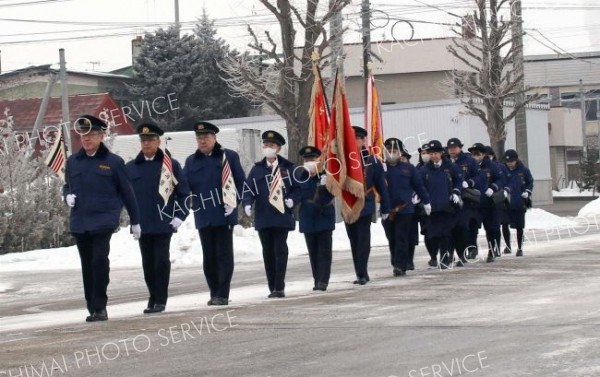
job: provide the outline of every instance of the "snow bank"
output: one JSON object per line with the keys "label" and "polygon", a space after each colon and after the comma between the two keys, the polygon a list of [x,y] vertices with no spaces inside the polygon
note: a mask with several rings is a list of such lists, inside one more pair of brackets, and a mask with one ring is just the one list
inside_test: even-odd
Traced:
{"label": "snow bank", "polygon": [[534,208],[527,211],[526,214],[525,225],[526,229],[545,229],[561,227],[572,226],[578,225],[575,221],[562,217],[558,216],[544,210],[538,208]]}
{"label": "snow bank", "polygon": [[586,217],[591,216],[600,215],[600,198],[599,198],[592,201],[587,204],[582,208],[580,210],[578,214],[579,217]]}
{"label": "snow bank", "polygon": [[594,194],[591,190],[585,190],[581,192],[578,188],[563,188],[565,189],[561,189],[558,191],[552,191],[553,197],[572,197],[581,196],[585,197],[596,196],[596,198],[599,194],[597,190]]}
{"label": "snow bank", "polygon": [[[80,261],[76,246],[37,250],[20,253],[13,253],[0,256],[0,272],[17,271],[72,269],[80,269]],[[198,233],[194,226],[193,216],[188,218],[173,237],[171,241],[171,258],[173,268],[184,266],[202,266],[202,251]],[[129,228],[123,228],[113,236],[111,242],[110,263],[112,267],[141,267],[141,257],[138,244],[129,232]],[[262,260],[262,249],[258,234],[253,228],[245,229],[237,225],[234,229],[234,256],[236,263]],[[288,242],[289,253],[290,257],[307,254],[304,236],[296,230],[289,233]],[[333,251],[349,250],[350,246],[343,223],[338,223],[333,234]],[[387,241],[381,223],[372,224],[371,231],[372,246],[387,246]]]}

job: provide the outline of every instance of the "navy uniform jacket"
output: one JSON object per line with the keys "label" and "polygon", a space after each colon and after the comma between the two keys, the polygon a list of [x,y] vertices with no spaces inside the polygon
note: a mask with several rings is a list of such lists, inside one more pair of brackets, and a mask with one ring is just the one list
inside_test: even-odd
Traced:
{"label": "navy uniform jacket", "polygon": [[142,234],[158,234],[173,233],[173,229],[170,223],[173,217],[177,217],[182,220],[185,220],[188,214],[186,207],[186,200],[189,195],[189,187],[185,178],[183,175],[181,166],[176,160],[172,159],[172,163],[173,173],[178,182],[166,205],[163,199],[159,194],[159,184],[163,162],[164,152],[159,148],[153,160],[147,161],[141,151],[134,160],[127,163],[125,168],[128,176],[130,179],[136,196],[141,217],[141,224]]}
{"label": "navy uniform jacket", "polygon": [[[390,206],[388,189],[385,179],[385,173],[383,169],[383,163],[374,156],[369,154],[368,149],[362,149],[361,151],[363,166],[363,174],[365,185],[366,194],[364,207],[359,217],[369,216],[371,217],[375,211],[375,195],[374,190],[378,191],[381,200],[380,205],[382,215],[390,212]],[[362,162],[360,156],[356,159],[351,157],[349,163],[351,168],[355,167]]]}
{"label": "navy uniform jacket", "polygon": [[430,161],[421,168],[421,172],[426,190],[428,191],[432,208],[432,212],[453,212],[453,209],[450,198],[452,194],[457,194],[460,198],[461,194],[463,177],[460,169],[448,159],[443,158],[441,166],[438,168],[434,167],[434,162]]}
{"label": "navy uniform jacket", "polygon": [[200,229],[211,226],[238,225],[238,214],[235,209],[229,216],[225,217],[222,188],[223,152],[230,166],[236,189],[236,196],[238,203],[241,195],[245,177],[240,161],[239,155],[234,151],[224,148],[217,142],[211,155],[205,155],[198,150],[187,158],[183,171],[191,190],[191,197],[187,204],[188,208],[194,213],[196,229]]}
{"label": "navy uniform jacket", "polygon": [[333,195],[331,195],[324,185],[320,185],[320,176],[316,175],[312,177],[308,177],[308,172],[306,172],[299,177],[301,198],[299,213],[299,230],[303,233],[316,233],[335,229],[335,207],[333,203]]}
{"label": "navy uniform jacket", "polygon": [[407,204],[397,213],[402,214],[413,214],[415,211],[412,202],[412,198],[413,192],[416,192],[423,204],[430,204],[429,194],[425,189],[421,175],[417,168],[410,163],[400,162],[394,165],[387,164],[387,170],[385,174],[387,179],[389,197],[390,199],[390,207],[393,209],[400,205]]}
{"label": "navy uniform jacket", "polygon": [[[284,205],[285,213],[281,213],[269,203],[269,188],[272,178],[272,174],[271,170],[267,165],[267,161],[264,157],[261,161],[255,163],[250,172],[244,185],[243,196],[242,202],[244,206],[254,204],[255,214],[255,229],[260,230],[273,227],[278,228],[286,228],[291,230],[295,229],[295,220],[293,216],[293,210]],[[278,155],[277,158],[284,188],[284,198],[293,200],[294,206],[300,202],[300,189],[299,182],[293,178],[295,167],[293,163]]]}
{"label": "navy uniform jacket", "polygon": [[485,181],[485,177],[481,174],[481,170],[477,162],[474,158],[469,155],[461,152],[454,163],[461,169],[463,176],[463,180],[467,182],[470,188],[478,188],[483,187]]}
{"label": "navy uniform jacket", "polygon": [[83,148],[68,158],[66,166],[67,179],[63,189],[63,197],[70,193],[76,195],[76,202],[70,213],[70,233],[83,233],[90,232],[113,231],[118,228],[121,211],[124,203],[129,215],[131,224],[140,224],[140,217],[135,195],[126,173],[123,159],[115,154],[111,153],[102,142],[94,156],[88,156]]}
{"label": "navy uniform jacket", "polygon": [[525,210],[524,200],[521,196],[523,192],[528,192],[530,196],[532,193],[534,180],[530,171],[521,161],[518,161],[514,170],[510,170],[505,164],[508,173],[507,173],[505,181],[505,187],[509,188],[511,197],[510,205],[509,209],[514,210]]}
{"label": "navy uniform jacket", "polygon": [[485,195],[485,191],[490,188],[495,192],[501,189],[504,185],[504,175],[498,163],[490,159],[486,156],[480,163],[480,167],[484,175],[485,183],[482,188],[481,193],[481,206],[484,207],[488,207],[488,208],[493,206],[493,200]]}

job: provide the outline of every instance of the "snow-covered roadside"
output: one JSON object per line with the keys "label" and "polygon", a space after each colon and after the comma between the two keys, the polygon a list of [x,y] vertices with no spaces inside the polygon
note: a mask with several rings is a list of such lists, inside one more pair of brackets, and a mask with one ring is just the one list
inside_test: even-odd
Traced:
{"label": "snow-covered roadside", "polygon": [[565,189],[561,189],[558,191],[554,191],[553,189],[552,193],[553,197],[579,197],[577,196],[585,197],[589,197],[593,196],[598,197],[600,194],[597,190],[595,193],[590,190],[585,190],[581,192],[578,188],[563,188]]}
{"label": "snow-covered roadside", "polygon": [[[36,271],[43,270],[76,269],[80,268],[80,262],[77,250],[75,246],[59,248],[38,250],[21,253],[14,253],[0,256],[0,272],[17,271]],[[185,266],[202,266],[202,253],[198,234],[194,226],[194,219],[190,216],[171,240],[171,261],[174,269]],[[123,228],[112,237],[110,259],[112,268],[141,266],[141,258],[137,242],[133,240],[128,228]],[[236,264],[251,261],[262,261],[262,255],[260,241],[257,233],[253,228],[245,229],[240,226],[236,226],[234,232],[234,247]],[[526,229],[547,229],[561,227],[568,227],[577,225],[576,218],[565,218],[554,215],[544,210],[535,208],[526,213]],[[296,230],[289,233],[288,244],[290,257],[305,255],[307,251],[303,235]],[[350,245],[343,223],[338,223],[333,234],[333,251],[339,251],[350,250]],[[387,246],[387,240],[380,222],[371,225],[371,241],[373,247]],[[579,216],[587,216],[594,213],[600,214],[600,201],[597,199],[582,209]]]}

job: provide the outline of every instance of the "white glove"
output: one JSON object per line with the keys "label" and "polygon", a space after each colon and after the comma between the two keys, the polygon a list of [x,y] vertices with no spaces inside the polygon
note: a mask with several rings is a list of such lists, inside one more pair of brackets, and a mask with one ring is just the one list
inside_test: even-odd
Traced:
{"label": "white glove", "polygon": [[288,198],[284,200],[285,204],[288,208],[293,208],[294,204],[293,200]]}
{"label": "white glove", "polygon": [[225,212],[224,214],[226,217],[230,215],[231,215],[235,208],[229,205],[225,204],[224,207]]}
{"label": "white glove", "polygon": [[489,188],[485,191],[485,195],[488,197],[491,197],[493,195],[494,191],[490,188]]}
{"label": "white glove", "polygon": [[421,201],[418,195],[414,195],[411,200],[413,205],[416,205],[421,202]]}
{"label": "white glove", "polygon": [[381,219],[385,221],[386,220],[389,218],[389,214],[387,212],[386,214],[382,214],[381,217]]}
{"label": "white glove", "polygon": [[171,227],[172,225],[173,230],[178,230],[178,228],[182,225],[183,221],[180,219],[176,217],[174,217],[170,223]]}
{"label": "white glove", "polygon": [[529,193],[527,192],[523,192],[521,196],[523,199],[527,199],[529,197]]}
{"label": "white glove", "polygon": [[246,216],[251,217],[252,214],[251,205],[246,205],[244,208],[244,213],[245,211]]}
{"label": "white glove", "polygon": [[503,190],[505,198],[508,199],[509,195],[508,191],[507,190]]}
{"label": "white glove", "polygon": [[75,194],[67,194],[66,197],[66,204],[71,208],[73,208],[75,206],[76,196]]}
{"label": "white glove", "polygon": [[431,204],[424,204],[423,208],[424,208],[425,213],[428,217],[431,213],[431,209],[432,210]]}
{"label": "white glove", "polygon": [[452,194],[451,198],[450,198],[454,204],[459,204],[460,201],[460,197],[456,194]]}
{"label": "white glove", "polygon": [[326,186],[327,179],[327,175],[325,174],[323,174],[320,179],[320,184],[324,186],[325,184]]}
{"label": "white glove", "polygon": [[462,187],[466,189],[467,188],[469,187],[469,184],[465,181],[462,182]]}
{"label": "white glove", "polygon": [[141,228],[139,224],[135,224],[137,225],[132,225],[131,228],[133,236],[134,239],[138,241],[141,236]]}

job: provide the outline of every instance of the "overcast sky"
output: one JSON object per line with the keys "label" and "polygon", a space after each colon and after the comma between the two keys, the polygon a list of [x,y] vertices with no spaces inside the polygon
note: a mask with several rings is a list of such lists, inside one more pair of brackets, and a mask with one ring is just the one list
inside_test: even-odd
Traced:
{"label": "overcast sky", "polygon": [[[34,65],[58,63],[58,48],[65,48],[68,69],[107,71],[131,65],[131,38],[156,28],[156,24],[164,24],[174,21],[174,0],[0,0],[0,46],[3,72]],[[600,51],[600,7],[598,0],[523,0],[524,14],[524,26],[531,37],[525,38],[526,55],[553,53],[557,50],[571,52]],[[225,38],[228,43],[239,50],[245,50],[250,38],[244,25],[249,23],[259,32],[266,29],[274,29],[274,20],[257,0],[180,0],[180,20],[189,31],[192,27],[191,23],[200,17],[204,5],[211,19],[215,19],[219,36]],[[389,15],[392,19],[405,18],[424,21],[447,23],[456,22],[456,18],[448,13],[463,15],[474,0],[371,0],[372,7]],[[353,5],[345,11],[345,23],[350,29],[345,38],[347,42],[356,42],[360,40],[358,17],[360,0],[354,0]],[[450,35],[447,26],[413,23],[417,37],[441,37]],[[385,27],[384,13],[376,12],[372,40],[391,39],[391,22]],[[406,38],[409,34],[408,26],[399,24],[394,29],[397,39]],[[85,39],[81,37],[100,34],[112,34],[103,38]],[[443,10],[431,9],[431,5],[438,6]],[[329,0],[320,0],[324,7]],[[295,0],[298,5],[307,1]],[[29,5],[13,4],[36,3]]]}

